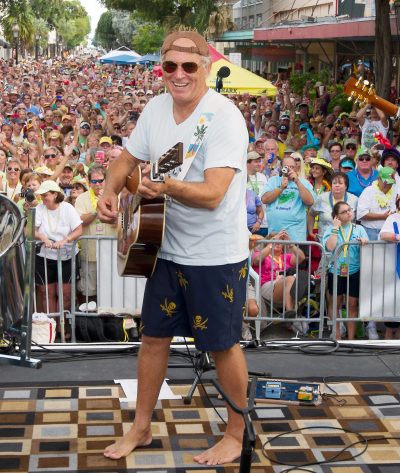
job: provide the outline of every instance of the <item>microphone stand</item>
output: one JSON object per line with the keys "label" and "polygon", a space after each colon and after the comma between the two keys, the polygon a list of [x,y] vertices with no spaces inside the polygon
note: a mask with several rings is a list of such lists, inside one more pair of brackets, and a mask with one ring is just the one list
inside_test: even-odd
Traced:
{"label": "microphone stand", "polygon": [[256,437],[253,425],[250,416],[250,414],[254,408],[254,401],[257,383],[257,377],[253,377],[251,381],[249,393],[248,406],[244,408],[239,407],[230,399],[221,386],[216,380],[212,380],[213,384],[224,399],[235,412],[243,416],[245,426],[243,435],[241,456],[240,459],[240,464],[239,473],[251,473],[251,467],[253,454],[256,442]]}

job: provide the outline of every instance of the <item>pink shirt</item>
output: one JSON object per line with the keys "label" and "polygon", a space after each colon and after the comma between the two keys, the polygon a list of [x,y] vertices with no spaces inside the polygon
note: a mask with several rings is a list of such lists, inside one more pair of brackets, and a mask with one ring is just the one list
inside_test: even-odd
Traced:
{"label": "pink shirt", "polygon": [[[274,260],[269,254],[264,260],[261,264],[261,286],[270,281],[273,280],[275,281],[279,273],[292,267],[290,263],[291,258],[292,254],[287,252],[285,255],[281,254],[279,258],[277,256]],[[258,274],[259,266],[253,264],[253,268]],[[253,254],[253,258],[261,252],[259,250],[255,250]]]}

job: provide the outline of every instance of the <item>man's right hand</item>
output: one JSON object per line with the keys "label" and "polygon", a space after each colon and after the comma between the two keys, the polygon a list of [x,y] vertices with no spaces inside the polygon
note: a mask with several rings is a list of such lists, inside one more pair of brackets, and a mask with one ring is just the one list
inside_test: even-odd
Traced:
{"label": "man's right hand", "polygon": [[282,176],[281,185],[280,187],[282,191],[283,190],[287,188],[289,182],[289,178],[286,176]]}
{"label": "man's right hand", "polygon": [[102,195],[97,203],[97,207],[98,217],[102,222],[106,223],[115,224],[118,218],[118,195],[111,192],[107,192]]}

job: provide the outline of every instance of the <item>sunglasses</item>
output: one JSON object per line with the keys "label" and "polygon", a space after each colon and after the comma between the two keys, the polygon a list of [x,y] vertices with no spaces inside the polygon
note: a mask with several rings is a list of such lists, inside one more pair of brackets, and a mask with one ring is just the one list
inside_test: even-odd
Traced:
{"label": "sunglasses", "polygon": [[176,63],[171,61],[164,61],[162,65],[162,69],[167,73],[172,73],[176,71],[179,65],[180,65],[184,72],[191,74],[197,72],[199,66],[197,63],[193,62],[186,62],[179,64]]}
{"label": "sunglasses", "polygon": [[21,170],[19,168],[7,167],[7,171],[12,172],[10,171],[20,172]]}
{"label": "sunglasses", "polygon": [[296,162],[301,162],[301,158],[294,158]]}
{"label": "sunglasses", "polygon": [[114,129],[121,129],[120,125],[114,125],[114,127],[113,125]]}
{"label": "sunglasses", "polygon": [[58,155],[54,154],[46,154],[48,155],[44,155],[44,157],[45,159],[54,158]]}
{"label": "sunglasses", "polygon": [[346,145],[346,149],[356,150],[356,146],[352,145],[348,145],[347,147]]}
{"label": "sunglasses", "polygon": [[359,156],[358,159],[358,161],[371,161],[371,157],[369,156]]}
{"label": "sunglasses", "polygon": [[90,182],[92,184],[99,184],[103,183],[105,179],[104,178],[102,179],[91,179]]}
{"label": "sunglasses", "polygon": [[85,129],[89,130],[90,128],[90,126],[86,125],[80,127],[81,129]]}

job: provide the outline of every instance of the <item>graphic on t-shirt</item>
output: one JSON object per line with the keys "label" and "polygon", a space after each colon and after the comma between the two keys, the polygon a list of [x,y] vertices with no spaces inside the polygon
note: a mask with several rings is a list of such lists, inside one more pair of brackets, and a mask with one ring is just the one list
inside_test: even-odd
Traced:
{"label": "graphic on t-shirt", "polygon": [[374,137],[374,133],[379,132],[380,132],[380,130],[379,126],[373,124],[373,121],[372,123],[368,125],[364,132],[363,137],[364,146],[369,149],[375,144],[376,144],[376,141]]}
{"label": "graphic on t-shirt", "polygon": [[276,209],[283,210],[289,210],[293,207],[289,204],[294,201],[296,197],[296,192],[292,190],[290,191],[284,191],[279,197],[277,201]]}

